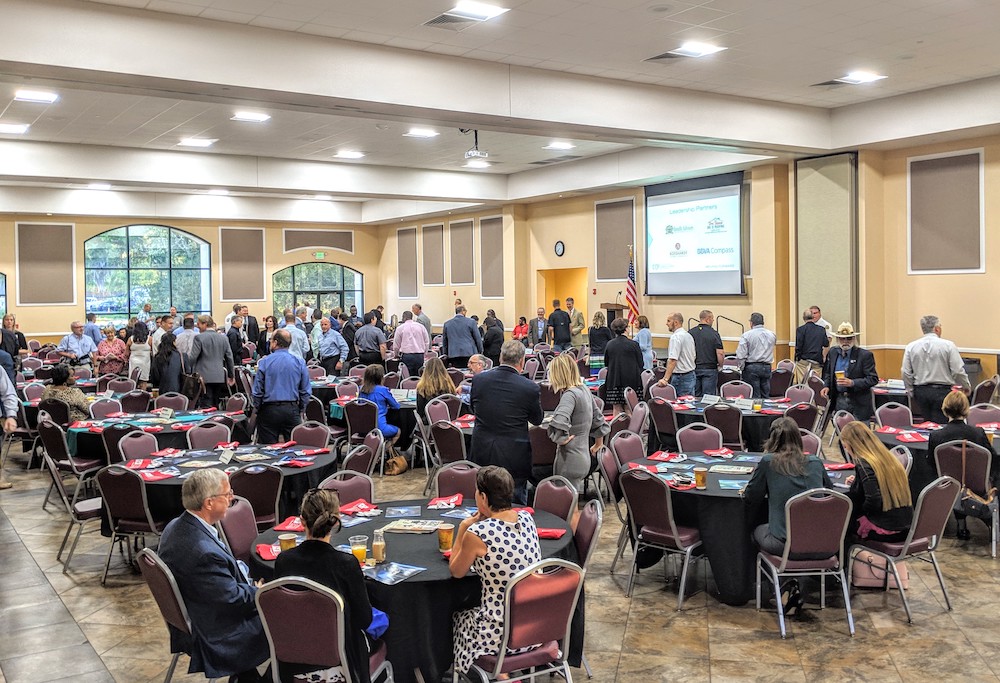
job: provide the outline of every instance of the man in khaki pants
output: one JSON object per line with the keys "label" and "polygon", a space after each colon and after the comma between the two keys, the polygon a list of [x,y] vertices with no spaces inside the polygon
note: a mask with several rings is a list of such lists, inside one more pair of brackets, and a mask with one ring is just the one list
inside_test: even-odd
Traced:
{"label": "man in khaki pants", "polygon": [[825,329],[819,325],[815,323],[812,311],[807,309],[803,312],[802,316],[804,323],[796,330],[795,363],[793,378],[793,384],[800,384],[805,381],[811,369],[818,376],[822,376],[822,368],[829,342]]}
{"label": "man in khaki pants", "polygon": [[583,332],[586,327],[586,323],[583,312],[575,308],[575,303],[572,297],[566,298],[567,312],[570,317],[570,325],[571,339],[570,343],[572,347],[578,349],[583,346]]}

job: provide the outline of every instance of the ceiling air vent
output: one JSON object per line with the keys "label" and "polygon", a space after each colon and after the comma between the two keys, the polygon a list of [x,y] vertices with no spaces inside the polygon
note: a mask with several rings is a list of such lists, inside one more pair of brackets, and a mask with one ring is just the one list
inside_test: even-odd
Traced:
{"label": "ceiling air vent", "polygon": [[824,82],[813,84],[809,87],[826,87],[835,88],[840,87],[846,85],[844,82],[836,80],[830,80]]}
{"label": "ceiling air vent", "polygon": [[642,60],[648,62],[665,62],[670,60],[679,59],[684,59],[685,57],[681,55],[670,53],[672,52],[666,52],[659,55]]}
{"label": "ceiling air vent", "polygon": [[444,13],[424,23],[424,26],[448,30],[456,32],[460,32],[468,28],[481,22],[480,20]]}
{"label": "ceiling air vent", "polygon": [[530,162],[530,165],[542,166],[568,161],[578,160],[583,157],[576,155],[563,155],[558,157]]}

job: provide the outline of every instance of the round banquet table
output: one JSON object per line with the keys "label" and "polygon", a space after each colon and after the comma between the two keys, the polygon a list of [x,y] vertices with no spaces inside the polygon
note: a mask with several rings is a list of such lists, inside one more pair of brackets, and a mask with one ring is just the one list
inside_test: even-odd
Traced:
{"label": "round banquet table", "polygon": [[[742,426],[742,434],[745,446],[748,452],[761,452],[769,434],[771,425],[782,414],[768,414],[751,410],[742,410],[743,417]],[[704,415],[705,404],[696,403],[689,409],[675,410],[678,429],[695,422],[705,422]],[[764,410],[782,410],[790,405],[789,403],[779,403],[768,400],[763,402]],[[652,444],[655,445],[655,437]]]}
{"label": "round banquet table", "polygon": [[[878,438],[888,449],[901,445],[906,447],[911,451],[912,462],[908,477],[910,483],[911,495],[915,502],[923,488],[937,477],[937,470],[933,455],[929,450],[929,441],[908,442],[899,439],[897,434],[881,433],[876,430],[875,434]],[[926,437],[931,431],[924,429],[913,429],[907,431],[913,431]],[[993,445],[994,457],[1000,457],[996,447],[1000,446],[1000,442],[995,441]]]}
{"label": "round banquet table", "polygon": [[[426,570],[392,586],[366,578],[366,584],[372,604],[387,613],[390,626],[383,636],[397,683],[409,683],[416,680],[414,670],[419,669],[424,681],[440,681],[453,661],[452,613],[479,605],[481,595],[480,579],[473,572],[461,579],[451,577],[447,562],[438,550],[437,533],[421,534],[385,533],[387,560],[426,568]],[[540,540],[541,557],[577,560],[572,534],[566,521],[544,511],[535,511],[534,517],[537,527],[567,529],[560,539]],[[368,535],[370,548],[372,531],[390,522],[384,513],[368,522],[343,529],[331,537],[331,545],[347,544],[350,536]],[[427,499],[377,503],[380,509],[401,506],[421,506],[420,519],[441,520],[458,525],[462,520],[440,516],[447,510],[427,510]],[[574,620],[570,660],[582,650],[583,629],[583,594]],[[251,553],[251,575],[268,580],[272,578],[274,562],[263,560],[255,551]],[[259,535],[254,544],[276,544],[279,532],[272,529]]]}
{"label": "round banquet table", "polygon": [[[102,464],[107,464],[107,454],[101,434],[84,429],[67,429],[67,444],[71,454],[101,459]],[[152,432],[157,440],[158,449],[171,448],[183,449],[187,447],[187,431],[167,425],[162,431]],[[252,440],[247,428],[246,415],[230,416],[235,422],[232,434],[232,440],[247,443]],[[119,419],[110,419],[102,422],[107,425],[116,422],[130,423],[134,420],[153,419],[158,417],[151,413],[142,413]],[[216,415],[225,415],[225,413],[214,412],[203,416],[205,420]],[[196,424],[199,422],[186,422],[183,424]]]}
{"label": "round banquet table", "polygon": [[[767,504],[751,505],[742,498],[741,491],[753,474],[725,474],[708,471],[706,490],[691,489],[686,490],[671,489],[671,498],[676,522],[681,525],[697,528],[701,536],[703,550],[711,567],[718,592],[716,598],[727,605],[743,606],[754,597],[754,564],[757,552],[751,538],[753,528],[767,522]],[[686,461],[677,464],[665,463],[650,459],[642,459],[635,462],[642,465],[660,466],[661,471],[692,474],[695,466],[711,467],[718,464],[755,466],[762,457],[761,453],[737,452],[732,459],[708,456],[700,452],[688,452]],[[854,473],[853,469],[827,471],[836,490],[847,491],[846,478]],[[739,488],[724,488],[720,482],[740,482]],[[630,468],[622,467],[623,472]]]}

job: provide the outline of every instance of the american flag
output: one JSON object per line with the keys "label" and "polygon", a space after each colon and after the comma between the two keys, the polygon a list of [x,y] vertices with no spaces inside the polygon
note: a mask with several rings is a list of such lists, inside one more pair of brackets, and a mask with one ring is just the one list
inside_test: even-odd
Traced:
{"label": "american flag", "polygon": [[628,275],[626,290],[626,302],[628,306],[628,321],[630,325],[636,325],[639,314],[636,281],[633,255],[630,248]]}

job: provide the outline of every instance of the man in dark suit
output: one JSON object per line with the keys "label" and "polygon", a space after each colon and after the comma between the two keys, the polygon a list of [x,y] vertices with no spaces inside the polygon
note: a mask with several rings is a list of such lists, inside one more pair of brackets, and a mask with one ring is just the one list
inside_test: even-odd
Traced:
{"label": "man in dark suit", "polygon": [[234,364],[241,364],[243,355],[243,345],[244,341],[243,332],[244,319],[239,315],[232,317],[231,325],[226,333],[227,340],[230,346],[233,358]]}
{"label": "man in dark suit", "polygon": [[213,526],[225,516],[233,497],[228,477],[222,470],[204,469],[193,472],[183,484],[181,497],[186,511],[166,525],[157,552],[173,574],[189,614],[192,632],[190,638],[170,627],[171,651],[190,653],[189,673],[202,672],[209,678],[232,676],[230,680],[247,681],[261,680],[254,668],[267,660],[270,653],[254,601],[256,591]]}
{"label": "man in dark suit", "polygon": [[544,308],[540,307],[537,310],[537,317],[529,322],[529,345],[533,347],[536,343],[549,343],[551,338],[549,334],[548,321]]}
{"label": "man in dark suit", "polygon": [[455,316],[443,324],[442,353],[447,357],[449,366],[462,369],[466,368],[470,357],[475,354],[481,354],[483,350],[482,338],[475,322],[466,316],[467,308],[463,305],[458,305],[455,310]]}
{"label": "man in dark suit", "polygon": [[244,321],[243,326],[244,336],[244,340],[256,343],[260,335],[260,331],[259,324],[255,316],[250,316],[248,306],[243,306],[240,311],[240,315],[242,316]]}
{"label": "man in dark suit", "polygon": [[830,411],[846,410],[860,421],[867,422],[872,418],[873,410],[871,389],[879,382],[873,353],[856,345],[856,338],[858,334],[850,323],[844,322],[833,333],[838,346],[829,350],[824,367],[824,379],[826,386],[821,390],[821,394],[830,400]]}
{"label": "man in dark suit", "polygon": [[200,375],[205,384],[205,390],[199,402],[202,407],[217,406],[224,393],[227,382],[231,385],[235,383],[233,354],[228,340],[225,336],[218,334],[214,321],[210,315],[199,315],[197,322],[200,332],[191,343],[190,367]]}
{"label": "man in dark suit", "polygon": [[536,383],[522,376],[525,352],[523,344],[516,340],[508,340],[501,346],[500,365],[489,372],[484,372],[473,377],[470,395],[470,406],[476,417],[472,438],[472,460],[480,465],[498,465],[508,469],[515,481],[514,501],[522,505],[527,503],[527,480],[531,472],[532,453],[528,432],[528,423],[539,425],[544,417],[540,402],[540,388]]}

